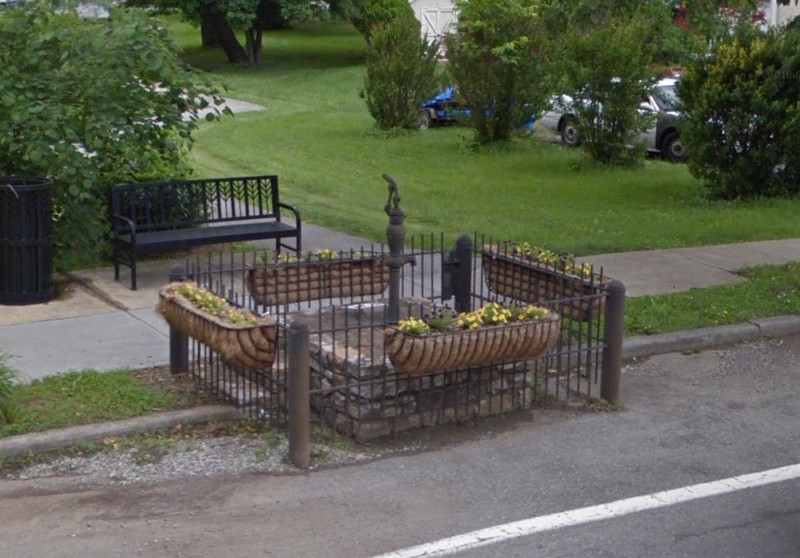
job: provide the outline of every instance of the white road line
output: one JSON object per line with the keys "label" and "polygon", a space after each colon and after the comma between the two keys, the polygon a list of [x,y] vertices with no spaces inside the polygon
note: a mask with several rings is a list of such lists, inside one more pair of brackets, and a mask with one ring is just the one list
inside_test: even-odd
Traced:
{"label": "white road line", "polygon": [[372,558],[431,558],[451,555],[468,550],[538,533],[614,518],[691,501],[800,478],[800,463],[764,471],[616,501],[604,504],[537,517],[491,527],[380,555]]}

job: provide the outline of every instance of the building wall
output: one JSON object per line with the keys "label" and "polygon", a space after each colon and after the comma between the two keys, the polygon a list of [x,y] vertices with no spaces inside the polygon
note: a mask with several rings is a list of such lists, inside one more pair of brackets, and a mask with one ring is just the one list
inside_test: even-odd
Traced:
{"label": "building wall", "polygon": [[456,14],[452,0],[410,0],[410,4],[415,14],[421,25],[421,35],[430,39],[434,39],[441,40],[444,35],[449,32],[456,19]]}
{"label": "building wall", "polygon": [[800,5],[795,5],[794,3],[790,3],[790,5],[784,6],[779,6],[778,11],[778,24],[781,25],[789,23],[795,17],[800,15]]}

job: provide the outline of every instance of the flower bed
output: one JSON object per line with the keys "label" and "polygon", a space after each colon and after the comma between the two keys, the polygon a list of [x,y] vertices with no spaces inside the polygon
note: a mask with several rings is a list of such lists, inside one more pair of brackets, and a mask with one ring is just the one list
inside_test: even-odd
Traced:
{"label": "flower bed", "polygon": [[160,290],[157,310],[172,327],[210,347],[234,365],[244,368],[265,370],[271,367],[275,358],[275,344],[277,333],[277,326],[275,318],[260,318],[245,308],[237,308],[209,291],[189,282],[169,284]]}
{"label": "flower bed", "polygon": [[548,250],[535,247],[528,244],[508,243],[504,245],[485,244],[482,248],[482,263],[487,284],[493,292],[522,302],[538,304],[548,301],[565,301],[559,311],[566,317],[580,321],[599,318],[605,306],[605,286],[610,280],[594,273],[591,264],[577,264],[573,258],[556,254]]}
{"label": "flower bed", "polygon": [[491,303],[477,311],[458,315],[448,310],[437,312],[433,318],[424,319],[412,317],[386,329],[384,333],[384,344],[386,352],[396,371],[414,375],[419,375],[437,371],[492,364],[534,358],[544,353],[554,346],[560,333],[561,319],[557,313],[544,308],[531,306],[520,308]]}
{"label": "flower bed", "polygon": [[383,293],[388,287],[389,279],[389,268],[384,256],[358,253],[340,253],[324,250],[310,255],[301,261],[293,258],[279,257],[274,263],[255,265],[245,271],[245,281],[247,289],[257,302],[268,306],[319,299],[367,296]]}

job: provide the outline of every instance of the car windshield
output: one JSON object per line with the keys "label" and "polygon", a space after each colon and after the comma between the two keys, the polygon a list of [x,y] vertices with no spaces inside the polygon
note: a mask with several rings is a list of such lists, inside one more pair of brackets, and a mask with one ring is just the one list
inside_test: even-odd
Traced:
{"label": "car windshield", "polygon": [[679,101],[677,95],[675,85],[660,85],[655,88],[653,96],[661,111],[673,111],[677,110]]}

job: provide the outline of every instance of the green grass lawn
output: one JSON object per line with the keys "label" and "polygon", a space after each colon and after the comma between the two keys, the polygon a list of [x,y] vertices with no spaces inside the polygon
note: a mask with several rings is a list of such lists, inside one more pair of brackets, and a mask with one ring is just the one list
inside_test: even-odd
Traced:
{"label": "green grass lawn", "polygon": [[800,262],[777,266],[759,266],[745,269],[740,272],[747,281],[732,285],[726,285],[666,295],[634,297],[626,299],[625,335],[649,334],[739,323],[755,318],[795,314],[800,314]]}
{"label": "green grass lawn", "polygon": [[[168,376],[168,381],[160,381],[155,385],[150,378],[155,377],[153,370],[133,371],[121,370],[101,372],[91,370],[77,371],[47,377],[33,382],[14,385],[11,392],[0,398],[0,404],[11,402],[19,409],[10,421],[0,412],[0,437],[109,420],[118,420],[161,411],[190,407],[207,402],[209,398],[198,393],[193,380],[184,376]],[[8,377],[13,371],[6,356],[0,353],[0,377],[4,371]],[[0,388],[9,384],[0,378]]]}
{"label": "green grass lawn", "polygon": [[409,234],[443,232],[449,237],[476,230],[503,239],[529,240],[555,250],[584,255],[597,253],[785,238],[800,235],[800,200],[770,200],[742,203],[708,201],[686,167],[649,158],[639,170],[594,169],[579,151],[565,149],[535,134],[502,147],[476,151],[470,147],[471,136],[467,128],[452,127],[392,135],[376,131],[359,92],[364,72],[362,38],[347,24],[306,24],[296,28],[266,34],[263,68],[226,65],[220,51],[199,49],[199,33],[184,24],[174,24],[177,38],[186,47],[186,61],[210,71],[215,80],[229,87],[226,95],[265,105],[266,111],[224,117],[222,121],[201,125],[192,154],[195,173],[202,177],[271,173],[280,175],[283,199],[299,207],[306,221],[378,240],[384,240],[386,186],[380,175],[386,172],[398,181]]}

